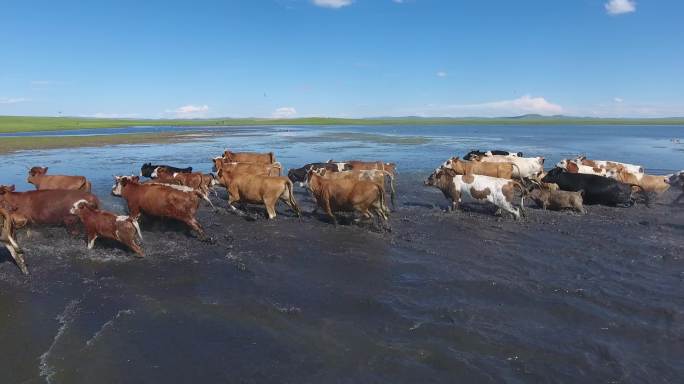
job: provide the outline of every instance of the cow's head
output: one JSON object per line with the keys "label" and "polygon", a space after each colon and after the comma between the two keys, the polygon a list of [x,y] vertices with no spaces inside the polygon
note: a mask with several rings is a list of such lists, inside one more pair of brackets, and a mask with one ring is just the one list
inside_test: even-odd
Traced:
{"label": "cow's head", "polygon": [[15,190],[15,185],[0,185],[0,195],[5,195],[3,194],[14,192]]}
{"label": "cow's head", "polygon": [[684,171],[681,171],[676,173],[669,175],[666,176],[666,183],[674,187],[684,187]]}
{"label": "cow's head", "polygon": [[443,184],[446,182],[451,182],[456,175],[456,172],[450,168],[442,167],[435,170],[423,183],[427,186],[438,186]]}
{"label": "cow's head", "polygon": [[397,168],[395,163],[391,163],[387,162],[389,163],[384,163],[383,167],[385,171],[389,172],[392,176],[395,176],[397,173]]}
{"label": "cow's head", "polygon": [[159,178],[172,173],[168,168],[161,166],[160,167],[156,167],[150,176],[153,179]]}
{"label": "cow's head", "polygon": [[94,206],[84,199],[83,199],[76,201],[72,206],[69,212],[73,215],[76,215],[81,212],[81,211],[87,207],[89,207],[93,208]]}
{"label": "cow's head", "polygon": [[32,167],[28,172],[30,177],[32,177],[41,176],[46,174],[48,170],[48,167]]}
{"label": "cow's head", "polygon": [[112,194],[115,196],[121,196],[126,185],[133,183],[139,183],[139,176],[115,176],[115,183],[112,188]]}
{"label": "cow's head", "polygon": [[223,158],[221,157],[216,157],[212,159],[213,164],[212,171],[216,173],[221,166],[223,162]]}

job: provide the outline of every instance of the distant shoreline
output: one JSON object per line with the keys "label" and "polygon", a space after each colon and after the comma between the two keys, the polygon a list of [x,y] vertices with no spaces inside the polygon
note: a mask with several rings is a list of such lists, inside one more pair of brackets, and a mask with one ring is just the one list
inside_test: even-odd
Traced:
{"label": "distant shoreline", "polygon": [[529,116],[495,118],[424,118],[416,117],[394,118],[367,118],[361,119],[325,118],[262,119],[258,118],[238,119],[227,118],[209,119],[116,119],[94,118],[62,117],[4,116],[0,116],[0,133],[11,133],[108,128],[119,128],[137,126],[169,126],[192,127],[231,126],[294,126],[298,125],[319,126],[330,125],[334,126],[349,125],[510,125],[663,125],[684,125],[684,118],[608,118],[548,117],[533,115]]}

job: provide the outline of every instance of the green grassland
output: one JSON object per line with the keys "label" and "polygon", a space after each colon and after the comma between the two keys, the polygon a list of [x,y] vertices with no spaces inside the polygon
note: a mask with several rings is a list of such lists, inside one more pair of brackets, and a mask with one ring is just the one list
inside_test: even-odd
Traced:
{"label": "green grassland", "polygon": [[98,147],[110,145],[134,144],[159,143],[194,140],[194,138],[176,134],[158,133],[160,134],[129,134],[107,135],[81,136],[21,137],[4,137],[0,138],[0,154],[8,153],[23,150],[87,147]]}
{"label": "green grassland", "polygon": [[0,116],[0,133],[88,129],[140,126],[254,126],[263,125],[267,126],[286,125],[684,125],[684,118],[632,119],[557,117],[545,117],[534,115],[527,116],[504,118],[422,118],[416,117],[353,119],[312,117],[308,118],[284,119],[260,119],[256,118],[242,119],[221,118],[217,119],[116,119],[60,117]]}

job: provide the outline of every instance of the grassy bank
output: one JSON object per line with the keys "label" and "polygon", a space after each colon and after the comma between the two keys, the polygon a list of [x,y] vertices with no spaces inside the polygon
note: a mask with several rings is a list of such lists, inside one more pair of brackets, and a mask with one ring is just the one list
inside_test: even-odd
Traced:
{"label": "grassy bank", "polygon": [[575,125],[579,124],[588,125],[684,125],[684,118],[640,119],[612,119],[528,116],[505,118],[420,118],[416,117],[359,119],[325,118],[267,119],[232,119],[228,118],[216,119],[142,119],[138,120],[128,119],[114,119],[58,117],[0,116],[0,133],[65,130],[108,128],[135,126],[221,126],[288,125]]}
{"label": "grassy bank", "polygon": [[70,148],[90,146],[95,147],[111,145],[128,144],[162,143],[173,142],[179,140],[187,141],[193,139],[183,135],[159,133],[161,134],[131,134],[109,135],[85,136],[32,137],[14,137],[0,138],[0,154],[8,153],[23,150],[51,149],[60,148]]}

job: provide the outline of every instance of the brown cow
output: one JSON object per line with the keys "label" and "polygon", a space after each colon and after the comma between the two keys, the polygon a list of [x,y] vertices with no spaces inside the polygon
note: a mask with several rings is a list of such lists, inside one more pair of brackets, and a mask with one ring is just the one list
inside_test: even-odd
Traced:
{"label": "brown cow", "polygon": [[91,184],[85,177],[81,176],[49,175],[47,175],[48,167],[32,167],[29,171],[27,182],[33,184],[37,190],[54,190],[58,189],[65,190],[79,190],[87,192],[91,192]]}
{"label": "brown cow", "polygon": [[10,214],[22,217],[28,224],[49,225],[65,224],[72,234],[79,233],[75,226],[78,222],[78,218],[69,212],[75,202],[81,200],[85,200],[95,207],[99,207],[99,201],[96,196],[84,191],[70,190],[42,190],[22,192],[14,192],[15,188],[12,184],[11,186],[0,186],[0,207],[16,209]]}
{"label": "brown cow", "polygon": [[142,235],[137,221],[128,216],[118,216],[109,212],[92,208],[85,199],[75,203],[70,212],[79,217],[85,228],[88,243],[87,248],[92,249],[95,241],[99,236],[117,241],[125,245],[140,257],[144,257],[144,253],[137,240],[142,241]]}
{"label": "brown cow", "polygon": [[8,249],[16,264],[24,275],[28,275],[28,270],[23,256],[23,252],[17,243],[14,237],[14,226],[13,219],[10,213],[7,209],[0,208],[0,242]]}
{"label": "brown cow", "polygon": [[222,184],[227,186],[228,196],[228,203],[232,210],[237,210],[232,203],[239,202],[265,205],[267,213],[269,219],[273,219],[277,216],[275,208],[278,201],[282,201],[287,205],[299,216],[300,211],[294,197],[292,182],[286,177],[243,174],[223,169],[218,170],[218,176]]}
{"label": "brown cow", "polygon": [[387,176],[389,177],[390,190],[391,194],[391,202],[394,209],[395,206],[395,200],[396,192],[395,192],[396,164],[387,162],[377,161],[367,161],[351,160],[343,162],[336,162],[333,160],[329,160],[328,163],[337,165],[339,172],[348,169],[360,171],[363,170],[376,170],[385,171]]}
{"label": "brown cow", "polygon": [[512,179],[514,171],[515,164],[511,163],[497,163],[489,162],[467,161],[460,160],[459,157],[453,157],[444,163],[443,162],[443,167],[452,169],[459,175],[473,174],[508,179]]}
{"label": "brown cow", "polygon": [[214,190],[212,189],[215,184],[214,176],[197,172],[191,173],[180,173],[174,172],[165,167],[158,167],[152,172],[151,176],[154,181],[150,183],[156,182],[166,184],[172,184],[181,185],[195,189],[202,193],[202,198],[210,204],[213,208],[213,204],[208,197],[209,192]]}
{"label": "brown cow", "polygon": [[319,205],[336,225],[337,220],[333,212],[357,212],[367,219],[371,219],[373,216],[371,212],[375,213],[381,220],[387,221],[388,217],[385,213],[384,189],[375,182],[363,180],[339,179],[327,179],[319,175],[313,171],[309,171],[308,178],[308,187]]}
{"label": "brown cow", "polygon": [[250,152],[233,152],[229,150],[225,150],[223,156],[223,158],[231,162],[242,162],[262,164],[272,164],[277,163],[273,152],[264,153]]}
{"label": "brown cow", "polygon": [[653,193],[660,194],[666,191],[670,188],[669,180],[668,176],[658,176],[641,173],[634,173],[623,169],[624,170],[609,170],[607,176],[623,183],[638,187],[646,193]]}
{"label": "brown cow", "polygon": [[[330,172],[324,168],[313,170],[313,172],[328,179],[347,179],[360,181],[361,180],[370,181],[379,185],[382,189],[384,194],[385,177],[389,177],[391,179],[392,176],[386,171],[374,169],[368,170],[357,170],[337,172]],[[389,215],[390,211],[386,206],[382,206],[386,215]]]}
{"label": "brown cow", "polygon": [[203,229],[194,216],[199,208],[199,200],[202,196],[200,192],[189,187],[157,184],[139,184],[139,176],[117,176],[112,191],[113,195],[122,197],[126,200],[129,212],[131,218],[137,221],[142,213],[153,216],[169,218],[183,222],[196,231],[201,240],[208,240]]}
{"label": "brown cow", "polygon": [[243,173],[255,175],[274,176],[281,176],[282,167],[279,163],[269,164],[250,163],[242,162],[235,162],[229,161],[221,157],[213,159],[214,167],[213,165],[213,170],[217,172],[220,169],[224,169],[234,171],[238,173]]}

